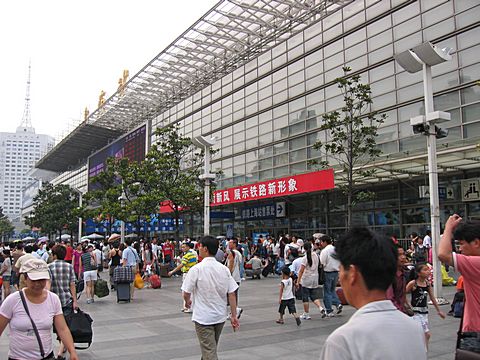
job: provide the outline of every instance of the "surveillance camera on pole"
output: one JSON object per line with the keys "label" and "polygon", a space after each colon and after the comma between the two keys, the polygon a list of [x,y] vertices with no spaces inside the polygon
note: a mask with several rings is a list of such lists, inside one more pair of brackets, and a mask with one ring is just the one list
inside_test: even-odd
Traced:
{"label": "surveillance camera on pole", "polygon": [[437,256],[437,244],[440,238],[440,222],[436,149],[436,139],[445,138],[448,134],[448,130],[439,128],[436,124],[450,120],[450,114],[442,111],[434,111],[432,78],[431,67],[442,63],[451,60],[453,51],[451,48],[440,48],[428,42],[426,42],[395,55],[394,57],[398,64],[405,70],[410,73],[416,73],[422,70],[423,76],[425,111],[425,115],[418,116],[409,120],[415,134],[422,134],[427,135],[427,139],[429,178],[430,206],[431,210],[432,246],[432,253],[434,272],[434,294],[439,304],[449,303],[442,297],[442,287],[441,266]]}

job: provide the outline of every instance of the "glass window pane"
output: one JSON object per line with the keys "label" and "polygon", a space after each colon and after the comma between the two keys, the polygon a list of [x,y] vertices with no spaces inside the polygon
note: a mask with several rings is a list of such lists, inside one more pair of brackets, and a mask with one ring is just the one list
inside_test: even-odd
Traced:
{"label": "glass window pane", "polygon": [[462,110],[463,122],[465,123],[480,120],[480,103],[475,104],[463,107]]}
{"label": "glass window pane", "polygon": [[480,100],[480,86],[476,85],[461,90],[460,95],[461,93],[462,104],[467,104],[476,101]]}

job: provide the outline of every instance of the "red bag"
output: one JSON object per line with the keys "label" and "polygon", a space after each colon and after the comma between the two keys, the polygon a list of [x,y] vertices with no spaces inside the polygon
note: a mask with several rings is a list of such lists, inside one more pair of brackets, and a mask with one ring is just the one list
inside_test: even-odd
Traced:
{"label": "red bag", "polygon": [[155,274],[151,276],[149,280],[152,288],[155,289],[161,288],[161,280],[159,276]]}

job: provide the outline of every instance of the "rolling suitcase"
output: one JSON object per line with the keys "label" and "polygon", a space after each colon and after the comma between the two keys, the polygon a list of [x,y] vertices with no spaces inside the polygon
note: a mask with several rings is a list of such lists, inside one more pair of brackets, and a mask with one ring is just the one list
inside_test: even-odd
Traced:
{"label": "rolling suitcase", "polygon": [[117,283],[116,285],[117,303],[121,301],[131,302],[130,301],[130,283]]}

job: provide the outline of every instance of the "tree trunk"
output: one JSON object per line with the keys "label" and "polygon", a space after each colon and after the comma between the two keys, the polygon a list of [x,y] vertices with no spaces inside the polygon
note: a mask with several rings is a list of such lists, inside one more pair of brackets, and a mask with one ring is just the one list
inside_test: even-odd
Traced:
{"label": "tree trunk", "polygon": [[353,208],[352,203],[352,193],[351,189],[349,189],[347,197],[347,230],[349,230],[351,226],[352,222],[352,212]]}

